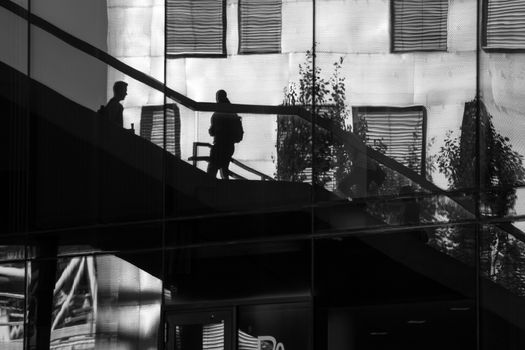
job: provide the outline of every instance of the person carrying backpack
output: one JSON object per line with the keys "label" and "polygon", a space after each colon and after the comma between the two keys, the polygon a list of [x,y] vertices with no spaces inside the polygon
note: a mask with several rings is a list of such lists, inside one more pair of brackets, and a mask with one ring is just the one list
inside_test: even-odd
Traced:
{"label": "person carrying backpack", "polygon": [[[210,158],[207,170],[207,173],[215,178],[219,169],[221,172],[221,178],[228,179],[229,172],[228,167],[234,152],[234,144],[242,140],[244,132],[242,126],[242,120],[237,114],[231,113],[215,112],[211,118],[209,132],[210,136],[214,137],[213,145],[210,152]],[[217,103],[221,103],[230,104],[226,91],[222,90],[218,90],[216,94],[216,99]]]}

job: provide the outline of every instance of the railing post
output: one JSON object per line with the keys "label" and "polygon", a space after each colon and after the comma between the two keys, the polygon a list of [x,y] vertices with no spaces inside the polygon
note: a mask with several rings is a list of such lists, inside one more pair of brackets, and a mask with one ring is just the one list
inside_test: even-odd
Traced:
{"label": "railing post", "polygon": [[194,142],[193,145],[193,166],[196,167],[197,165],[197,161],[196,159],[198,150],[197,147],[198,147],[196,142]]}

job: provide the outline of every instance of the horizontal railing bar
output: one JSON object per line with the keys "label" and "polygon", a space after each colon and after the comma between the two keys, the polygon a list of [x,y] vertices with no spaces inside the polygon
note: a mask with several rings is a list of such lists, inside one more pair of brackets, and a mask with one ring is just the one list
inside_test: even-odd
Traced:
{"label": "horizontal railing bar", "polygon": [[248,166],[233,158],[232,157],[231,162],[243,169],[261,177],[268,180],[272,181],[276,180],[269,176],[254,169]]}
{"label": "horizontal railing bar", "polygon": [[[275,181],[275,179],[271,178],[271,177],[252,168],[233,158],[231,158],[231,162],[243,169],[269,181]],[[205,161],[209,162],[210,158],[209,156],[193,156],[188,158],[189,161]],[[195,145],[193,146],[199,146],[212,147],[212,145],[208,143],[201,143],[197,142],[193,144]],[[240,178],[245,179],[244,177],[240,177]]]}

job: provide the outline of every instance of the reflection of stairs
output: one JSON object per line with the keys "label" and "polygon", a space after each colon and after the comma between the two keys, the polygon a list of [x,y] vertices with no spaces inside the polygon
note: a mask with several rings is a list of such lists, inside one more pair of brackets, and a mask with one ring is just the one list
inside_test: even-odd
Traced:
{"label": "reflection of stairs", "polygon": [[[54,227],[60,225],[77,226],[97,223],[97,216],[103,221],[120,220],[134,221],[158,218],[162,213],[163,197],[162,180],[167,181],[168,216],[216,212],[227,210],[254,211],[270,207],[274,208],[293,204],[299,208],[310,201],[310,185],[295,183],[244,181],[229,182],[212,179],[203,172],[170,154],[166,154],[150,142],[98,119],[95,113],[69,100],[37,82],[31,80],[5,65],[0,63],[0,74],[13,76],[13,81],[18,81],[24,91],[31,85],[31,113],[36,143],[34,147],[36,167],[34,180],[35,202],[34,222],[39,228]],[[3,86],[0,92],[4,109],[21,108],[21,116],[25,111],[24,106],[19,106],[10,86]],[[329,198],[330,194],[320,189],[317,194]],[[19,135],[8,135],[7,143],[17,141],[8,139]],[[167,161],[163,165],[164,155]]]}
{"label": "reflection of stairs", "polygon": [[[223,221],[219,218],[201,225],[210,225],[210,232],[227,232],[237,238],[248,239],[250,232],[260,230],[251,213],[272,208],[277,209],[264,215],[265,230],[273,227],[275,231],[288,234],[309,232],[310,213],[308,206],[314,189],[317,200],[335,200],[329,192],[300,183],[257,181],[218,181],[174,156],[167,155],[157,146],[137,136],[96,120],[96,114],[17,72],[4,64],[0,64],[0,73],[18,83],[19,91],[26,91],[31,85],[31,121],[36,143],[32,149],[36,168],[30,187],[36,210],[31,211],[32,228],[90,225],[101,221],[154,219],[161,217],[164,203],[162,180],[166,181],[167,216],[234,211],[240,215]],[[382,235],[374,238],[361,238],[364,243],[405,266],[406,272],[422,275],[452,289],[460,288],[460,294],[475,296],[472,290],[474,271],[461,263],[419,242],[400,235]],[[383,223],[365,212],[362,206],[349,203],[336,207],[319,208],[315,211],[318,225],[327,229],[344,226],[347,230]],[[491,282],[483,281],[486,306],[493,312],[514,324],[525,327],[518,310],[525,310],[524,301]],[[10,85],[0,86],[0,101],[2,110],[18,109],[22,119],[27,108]],[[24,173],[28,168],[20,168],[20,174],[2,173],[2,183],[8,186],[11,178]],[[19,135],[8,135],[2,139],[7,143],[3,149],[7,151]],[[138,259],[132,264],[149,271],[148,263]],[[8,113],[8,125],[16,124],[13,114]],[[82,244],[82,237],[74,237],[76,244]],[[109,247],[101,246],[102,249],[111,248],[116,242],[109,242]],[[8,232],[11,227],[2,227]],[[465,280],[470,281],[465,289]]]}

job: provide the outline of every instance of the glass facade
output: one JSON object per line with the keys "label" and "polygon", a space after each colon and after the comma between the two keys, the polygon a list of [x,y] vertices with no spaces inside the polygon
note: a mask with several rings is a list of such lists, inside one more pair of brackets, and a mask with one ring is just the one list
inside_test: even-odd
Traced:
{"label": "glass facade", "polygon": [[525,344],[525,194],[524,54],[525,8],[519,1],[477,0],[0,0],[0,99],[3,123],[0,201],[7,210],[0,221],[0,349],[145,349],[210,350],[519,349]]}

